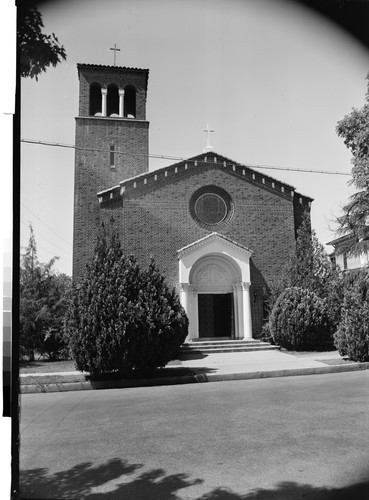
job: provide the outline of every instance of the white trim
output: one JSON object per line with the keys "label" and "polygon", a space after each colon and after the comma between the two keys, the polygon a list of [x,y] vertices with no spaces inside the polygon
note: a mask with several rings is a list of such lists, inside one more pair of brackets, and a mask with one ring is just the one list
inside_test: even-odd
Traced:
{"label": "white trim", "polygon": [[235,338],[252,338],[251,306],[249,289],[250,285],[250,257],[252,253],[249,249],[240,245],[217,233],[212,233],[204,238],[200,239],[178,251],[179,263],[180,299],[189,319],[189,340],[199,338],[198,325],[198,293],[234,293]]}

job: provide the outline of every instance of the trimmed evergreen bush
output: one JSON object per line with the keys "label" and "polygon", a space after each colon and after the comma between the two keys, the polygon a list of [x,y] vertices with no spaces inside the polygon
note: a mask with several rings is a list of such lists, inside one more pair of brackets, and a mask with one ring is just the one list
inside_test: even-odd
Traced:
{"label": "trimmed evergreen bush", "polygon": [[88,371],[93,378],[109,373],[115,372],[120,376],[127,376],[133,372],[145,374],[165,365],[174,358],[179,348],[186,338],[188,330],[188,319],[174,290],[170,290],[153,261],[146,270],[141,270],[133,256],[124,257],[117,234],[115,230],[108,245],[104,228],[98,241],[92,263],[88,266],[86,276],[74,287],[68,313],[66,319],[66,333],[71,351],[77,367],[81,371]]}
{"label": "trimmed evergreen bush", "polygon": [[341,313],[341,320],[337,331],[334,335],[334,343],[338,350],[341,356],[345,356],[354,361],[369,361],[369,271],[365,270],[353,275],[354,281],[346,288]]}
{"label": "trimmed evergreen bush", "polygon": [[278,298],[271,312],[269,323],[270,331],[273,339],[276,344],[290,350],[319,350],[324,349],[331,336],[327,315],[325,300],[318,297],[315,293],[303,288],[295,287],[289,287]]}

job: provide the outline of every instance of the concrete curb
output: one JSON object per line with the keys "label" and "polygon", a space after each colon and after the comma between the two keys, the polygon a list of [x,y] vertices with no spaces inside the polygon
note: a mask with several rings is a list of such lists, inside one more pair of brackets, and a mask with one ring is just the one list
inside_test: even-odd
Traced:
{"label": "concrete curb", "polygon": [[21,394],[73,391],[127,388],[154,386],[185,384],[255,379],[294,376],[336,373],[356,371],[369,369],[369,362],[363,362],[344,365],[333,365],[318,367],[286,369],[284,370],[269,370],[253,372],[232,373],[222,374],[202,374],[173,377],[147,379],[149,378],[116,381],[76,382],[46,384],[20,385],[19,390]]}

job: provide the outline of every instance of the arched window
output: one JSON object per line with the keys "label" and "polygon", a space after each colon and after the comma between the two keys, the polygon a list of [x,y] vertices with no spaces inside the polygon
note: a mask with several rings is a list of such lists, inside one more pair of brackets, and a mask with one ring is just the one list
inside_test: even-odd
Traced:
{"label": "arched window", "polygon": [[124,101],[124,116],[128,118],[135,118],[136,116],[136,89],[132,86],[128,86],[125,88]]}
{"label": "arched window", "polygon": [[107,88],[107,116],[119,116],[119,94],[117,85],[113,84],[109,84]]}
{"label": "arched window", "polygon": [[97,83],[92,83],[90,87],[89,104],[89,114],[90,116],[94,116],[102,113],[102,102],[101,89],[101,85]]}

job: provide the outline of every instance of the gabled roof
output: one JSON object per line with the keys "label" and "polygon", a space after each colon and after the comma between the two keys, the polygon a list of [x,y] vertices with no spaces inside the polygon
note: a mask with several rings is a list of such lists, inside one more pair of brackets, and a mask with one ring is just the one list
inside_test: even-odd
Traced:
{"label": "gabled roof", "polygon": [[202,246],[206,246],[213,242],[219,242],[233,248],[234,249],[245,253],[249,256],[253,253],[250,249],[240,244],[221,234],[216,232],[212,232],[204,237],[178,250],[177,253],[179,257],[196,249]]}
{"label": "gabled roof", "polygon": [[121,181],[118,186],[114,186],[97,194],[100,204],[123,195],[131,190],[136,190],[147,189],[162,180],[169,182],[171,178],[175,179],[175,176],[195,171],[200,168],[210,168],[223,170],[236,177],[245,181],[253,183],[260,187],[274,192],[279,195],[290,199],[295,197],[299,198],[301,203],[308,205],[313,199],[297,192],[294,187],[286,183],[280,181],[272,177],[259,172],[246,165],[234,161],[215,152],[206,152],[163,168],[149,172]]}

